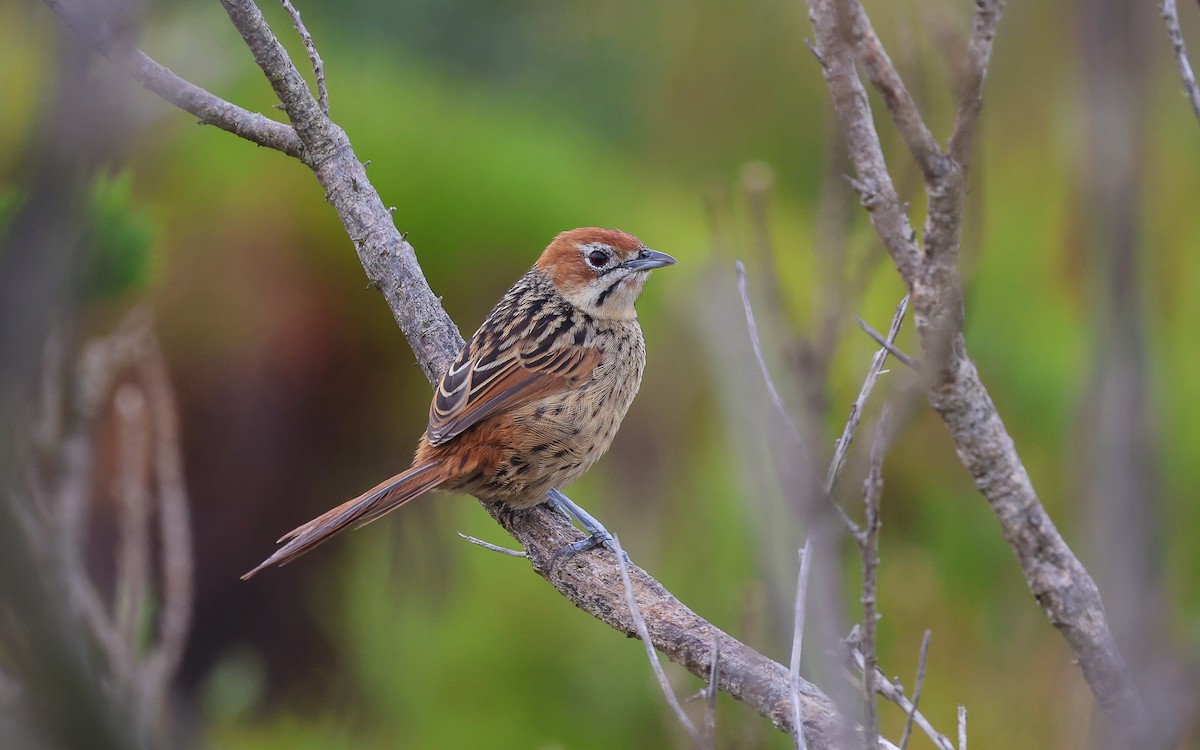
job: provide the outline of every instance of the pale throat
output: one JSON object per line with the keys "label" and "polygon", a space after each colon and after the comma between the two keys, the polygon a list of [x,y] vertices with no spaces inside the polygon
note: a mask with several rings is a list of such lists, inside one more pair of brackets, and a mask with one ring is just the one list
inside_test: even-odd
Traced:
{"label": "pale throat", "polygon": [[[601,319],[631,321],[637,318],[635,303],[641,293],[648,273],[632,273],[620,280],[615,286],[605,283],[590,286],[588,298],[583,306],[593,316]],[[609,281],[602,277],[599,282]]]}

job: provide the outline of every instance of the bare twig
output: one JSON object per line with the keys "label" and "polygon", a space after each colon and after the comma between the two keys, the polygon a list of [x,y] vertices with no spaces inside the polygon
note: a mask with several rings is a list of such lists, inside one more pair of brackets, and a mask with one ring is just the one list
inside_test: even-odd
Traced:
{"label": "bare twig", "polygon": [[738,280],[738,284],[751,342],[756,359],[768,391],[769,396],[774,409],[782,424],[786,426],[798,447],[804,443],[799,430],[784,404],[780,395],[776,388],[764,357],[753,310],[749,299],[744,265],[740,260],[735,263]]}
{"label": "bare twig", "polygon": [[[825,479],[825,492],[831,495],[841,474],[854,433],[861,419],[866,402],[884,366],[889,351],[886,347],[880,349],[873,357],[872,362],[858,396],[852,406],[841,436],[835,445],[835,451]],[[908,306],[907,295],[898,304],[892,320],[886,342],[893,344],[903,322]]]}
{"label": "bare twig", "polygon": [[427,378],[435,384],[465,342],[426,282],[411,245],[396,227],[391,215],[370,182],[344,131],[324,115],[296,68],[251,0],[223,0],[223,6],[281,101],[303,144],[302,159],[314,172],[352,241],[369,280],[382,292],[393,315],[408,340]]}
{"label": "bare twig", "polygon": [[141,51],[134,51],[134,78],[148,90],[174,105],[196,116],[201,125],[211,125],[257,144],[297,158],[303,155],[303,147],[293,128],[259,113],[250,111],[233,104],[182,78]]}
{"label": "bare twig", "polygon": [[952,166],[923,120],[916,105],[871,24],[859,0],[839,0],[839,20],[849,43],[870,80],[882,97],[892,119],[925,177],[926,183],[934,183],[941,179]]}
{"label": "bare twig", "polygon": [[931,630],[927,629],[924,634],[921,645],[913,693],[911,710],[907,711],[907,715],[900,743],[899,750],[906,750],[907,744],[911,736],[911,732],[915,715],[917,711],[925,677],[928,653],[931,639]]}
{"label": "bare twig", "polygon": [[880,506],[883,485],[882,472],[883,459],[890,427],[890,410],[885,403],[872,440],[868,475],[864,482],[864,521],[862,531],[858,538],[862,562],[862,625],[859,646],[864,658],[863,678],[864,706],[864,735],[867,748],[875,748],[878,743],[879,729],[876,699],[875,676],[877,665],[876,641],[877,608],[878,538],[881,525]]}
{"label": "bare twig", "polygon": [[870,111],[866,91],[856,73],[853,54],[846,44],[839,43],[838,16],[832,0],[809,0],[810,16],[815,32],[818,55],[827,84],[834,101],[834,110],[856,168],[857,178],[852,183],[895,264],[905,279],[915,275],[920,266],[921,255],[914,232],[894,187]]}
{"label": "bare twig", "polygon": [[791,686],[791,701],[793,716],[793,724],[796,728],[794,735],[797,750],[807,750],[807,742],[802,730],[803,724],[800,667],[806,616],[806,603],[809,574],[813,547],[811,541],[807,540],[799,552],[799,568],[797,583],[792,646],[790,664]]}
{"label": "bare twig", "polygon": [[865,321],[861,317],[855,316],[854,320],[859,327],[872,339],[894,357],[911,369],[917,372],[922,372],[922,365],[920,361],[906,354],[885,337],[877,331]]}
{"label": "bare twig", "polygon": [[[751,343],[761,373],[765,382],[774,410],[780,421],[786,428],[796,447],[803,454],[805,445],[798,428],[788,412],[776,388],[763,354],[755,317],[749,300],[744,265],[738,260],[736,266],[740,294]],[[858,533],[857,525],[833,499],[828,487],[825,494],[844,526],[854,534]]]}
{"label": "bare twig", "polygon": [[948,154],[964,173],[969,165],[974,136],[977,130],[977,122],[982,106],[982,93],[997,26],[1003,9],[1004,0],[980,0],[975,3],[976,10],[973,21],[973,32],[967,48],[967,58],[964,77],[959,94],[959,103],[953,131],[949,141]]}
{"label": "bare twig", "polygon": [[[302,152],[302,145],[294,129],[287,125],[234,105],[183,79],[139,50],[131,50],[128,56],[134,79],[143,87],[179,108],[196,116],[201,124],[211,125],[258,144],[298,158]],[[74,32],[103,54],[109,54],[112,47],[112,33],[102,19],[95,19],[85,3],[68,0],[43,0]]]}
{"label": "bare twig", "polygon": [[[920,728],[939,750],[954,750],[954,744],[950,739],[935,729],[929,721],[913,704],[904,693],[902,686],[892,681],[880,670],[876,667],[875,685],[877,693],[898,706],[903,711],[913,716],[914,723]],[[857,686],[861,683],[864,666],[864,655],[857,645],[859,630],[856,625],[848,640],[850,647],[850,659],[858,674],[846,676]]]}
{"label": "bare twig", "polygon": [[716,748],[716,714],[720,667],[720,638],[713,638],[711,666],[707,685],[703,692],[705,696],[705,747],[710,748]]}
{"label": "bare twig", "polygon": [[961,282],[958,267],[966,189],[966,176],[982,103],[982,93],[996,29],[1003,10],[1004,0],[977,0],[971,39],[968,46],[967,73],[961,91],[955,125],[949,143],[949,167],[941,180],[926,186],[929,206],[925,227],[925,269],[920,283],[913,282],[913,289],[922,299],[918,308],[930,321],[923,335],[927,361],[940,365],[956,344],[955,336],[961,332],[962,324]]}
{"label": "bare twig", "polygon": [[[302,141],[308,144],[333,135],[333,124],[321,109],[304,79],[264,19],[259,8],[250,0],[222,0],[222,4],[234,26],[241,35],[259,67],[266,73],[269,82]],[[314,158],[321,158],[326,155],[308,154],[310,167]]]}
{"label": "bare twig", "polygon": [[618,539],[614,535],[613,540],[614,551],[619,567],[628,607],[639,637],[643,643],[653,670],[660,687],[670,707],[694,744],[699,745],[702,737],[682,707],[664,671],[648,632],[646,623],[634,592],[624,554]]}
{"label": "bare twig", "polygon": [[469,542],[494,552],[509,556],[525,558],[528,555],[523,551],[502,547],[467,534],[460,532],[456,532],[461,538]]}
{"label": "bare twig", "polygon": [[1169,38],[1172,44],[1186,94],[1196,117],[1200,121],[1200,87],[1197,83],[1188,55],[1183,35],[1180,27],[1175,0],[1163,0],[1161,7],[1161,15],[1166,25]]}
{"label": "bare twig", "polygon": [[328,97],[322,60],[316,48],[311,35],[303,22],[299,11],[290,0],[279,0],[291,18],[295,29],[302,40],[313,70],[318,94],[318,103],[322,112],[328,116],[330,113]]}
{"label": "bare twig", "polygon": [[959,705],[957,710],[958,722],[958,750],[967,750],[967,710],[965,706]]}

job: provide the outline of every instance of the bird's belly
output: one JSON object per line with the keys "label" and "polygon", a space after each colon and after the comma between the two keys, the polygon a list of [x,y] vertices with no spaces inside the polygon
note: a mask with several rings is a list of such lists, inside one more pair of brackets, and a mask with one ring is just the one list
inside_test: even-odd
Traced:
{"label": "bird's belly", "polygon": [[594,382],[591,386],[544,399],[514,410],[506,416],[511,422],[508,429],[502,431],[507,437],[497,448],[497,462],[494,470],[480,480],[470,491],[488,499],[504,502],[518,508],[529,507],[545,501],[549,489],[565,487],[580,477],[607,451],[633,398],[636,388],[613,387],[612,383]]}

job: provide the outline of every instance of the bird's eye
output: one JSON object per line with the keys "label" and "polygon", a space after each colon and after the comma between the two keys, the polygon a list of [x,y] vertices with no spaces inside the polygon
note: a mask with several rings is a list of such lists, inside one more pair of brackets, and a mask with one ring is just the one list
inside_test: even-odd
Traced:
{"label": "bird's eye", "polygon": [[607,262],[609,257],[608,253],[602,250],[593,250],[586,256],[589,264],[597,268],[603,267]]}

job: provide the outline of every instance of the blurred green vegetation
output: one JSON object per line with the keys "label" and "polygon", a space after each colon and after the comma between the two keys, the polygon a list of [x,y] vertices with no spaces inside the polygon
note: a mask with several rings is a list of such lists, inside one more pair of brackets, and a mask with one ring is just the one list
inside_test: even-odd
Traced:
{"label": "blurred green vegetation", "polygon": [[[201,733],[216,748],[588,748],[684,746],[637,643],[623,639],[563,601],[521,563],[461,543],[455,529],[504,544],[472,500],[437,495],[285,569],[242,584],[235,576],[264,555],[279,532],[403,467],[424,421],[429,390],[377,294],[369,292],[350,245],[312,176],[298,163],[214,130],[140,92],[126,170],[95,205],[113,259],[104,289],[151,298],[180,392],[198,541],[200,602],[185,680]],[[731,423],[715,364],[734,350],[704,327],[704,308],[734,301],[733,257],[745,258],[755,279],[777,274],[786,293],[781,309],[767,312],[773,352],[791,331],[808,329],[823,295],[813,255],[815,208],[826,151],[826,91],[802,39],[810,33],[801,3],[424,2],[302,5],[325,61],[333,111],[418,254],[430,283],[466,334],[557,231],[579,225],[621,226],[680,259],[679,267],[654,276],[640,306],[650,354],[645,384],[610,457],[569,492],[619,534],[634,558],[705,617],[780,661],[788,657],[768,585],[750,495],[764,479],[747,476],[736,441],[763,431],[761,423]],[[1091,353],[1105,338],[1089,321],[1095,286],[1079,205],[1084,129],[1074,8],[1053,4],[1012,4],[1001,26],[989,79],[972,200],[979,204],[968,231],[967,342],[1046,505],[1086,564],[1104,553],[1085,540],[1077,442]],[[959,702],[969,707],[972,746],[1086,748],[1090,695],[1059,636],[1047,623],[937,419],[919,404],[887,457],[880,593],[881,664],[910,685],[923,630],[934,630],[922,708],[947,733]],[[1193,648],[1199,634],[1200,392],[1195,386],[1200,314],[1200,126],[1190,117],[1163,37],[1152,48],[1153,112],[1147,115],[1141,252],[1159,486],[1147,503],[1163,519],[1162,554],[1176,635]],[[143,47],[178,73],[246,107],[272,113],[270,93],[215,3],[151,5]],[[16,175],[52,82],[54,22],[39,3],[0,6],[0,66],[9,71],[0,116],[0,181]],[[954,114],[943,56],[922,18],[966,29],[970,3],[874,5],[871,12],[936,131],[944,136]],[[829,383],[831,445],[873,352],[869,340],[844,323]],[[771,165],[774,268],[756,258],[738,180],[749,161]],[[788,747],[762,720],[723,696],[718,721],[723,747]],[[902,290],[894,271],[880,262],[855,313],[882,327]],[[892,165],[920,209],[912,167],[885,125]],[[725,242],[714,242],[706,199],[732,206]],[[882,252],[859,211],[850,245],[862,257]],[[846,549],[846,618],[857,619],[856,554]],[[729,364],[755,399],[763,399],[752,363]],[[298,61],[304,58],[277,8],[265,8]],[[673,670],[678,693],[689,696],[700,682]],[[884,728],[895,737],[903,717],[885,705]],[[842,488],[856,511],[854,468]],[[737,336],[740,307],[725,312]],[[794,549],[804,530],[785,529]]]}
{"label": "blurred green vegetation", "polygon": [[151,280],[154,258],[152,246],[157,230],[130,196],[132,178],[128,172],[118,175],[101,175],[94,183],[89,202],[91,236],[86,244],[92,251],[83,270],[86,296],[115,297],[144,291]]}

